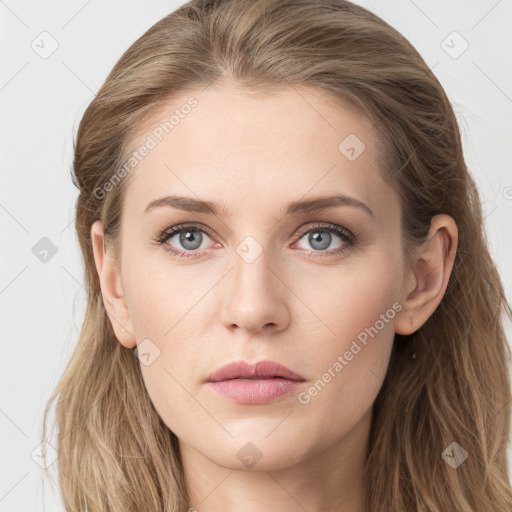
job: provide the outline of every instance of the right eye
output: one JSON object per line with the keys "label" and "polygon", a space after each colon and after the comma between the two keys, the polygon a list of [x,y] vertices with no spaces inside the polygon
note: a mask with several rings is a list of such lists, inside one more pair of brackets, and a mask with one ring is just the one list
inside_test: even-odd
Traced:
{"label": "right eye", "polygon": [[[204,241],[205,237],[210,238],[207,228],[197,225],[191,224],[189,225],[180,225],[174,226],[163,231],[157,239],[158,244],[162,245],[165,249],[176,256],[188,258],[197,256],[200,251]],[[166,242],[175,239],[177,247]]]}

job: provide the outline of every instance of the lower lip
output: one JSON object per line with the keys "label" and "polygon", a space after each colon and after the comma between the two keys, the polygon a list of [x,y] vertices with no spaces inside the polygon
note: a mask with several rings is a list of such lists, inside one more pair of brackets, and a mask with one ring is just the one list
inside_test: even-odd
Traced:
{"label": "lower lip", "polygon": [[241,404],[253,405],[271,402],[284,395],[292,393],[302,382],[278,377],[267,379],[232,379],[221,381],[208,383],[216,392]]}

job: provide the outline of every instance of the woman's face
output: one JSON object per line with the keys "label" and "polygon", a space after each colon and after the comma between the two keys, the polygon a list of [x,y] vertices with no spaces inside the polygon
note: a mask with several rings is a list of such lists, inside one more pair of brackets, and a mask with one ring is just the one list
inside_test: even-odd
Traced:
{"label": "woman's face", "polygon": [[[166,425],[179,437],[181,445],[224,467],[244,468],[256,463],[258,469],[282,469],[364,433],[369,424],[371,408],[385,377],[394,337],[394,325],[404,282],[404,264],[400,239],[400,209],[397,194],[381,179],[371,124],[353,108],[340,106],[316,89],[284,87],[279,93],[256,96],[232,84],[182,95],[167,106],[139,140],[149,148],[130,176],[122,214],[120,277],[126,301],[125,327],[134,339],[123,338],[123,344],[134,348],[136,339],[144,380],[150,397]],[[211,373],[234,360],[252,363],[262,360],[277,361],[302,377],[302,381],[263,382],[243,380],[231,385],[245,390],[245,400],[217,392],[230,384],[214,386],[206,382]],[[330,201],[328,208],[314,208],[316,199],[344,196],[351,199]],[[184,229],[165,240],[163,233],[178,225]],[[200,203],[216,203],[216,215]],[[189,199],[178,201],[161,201],[170,195]],[[286,393],[268,397],[282,386]]]}

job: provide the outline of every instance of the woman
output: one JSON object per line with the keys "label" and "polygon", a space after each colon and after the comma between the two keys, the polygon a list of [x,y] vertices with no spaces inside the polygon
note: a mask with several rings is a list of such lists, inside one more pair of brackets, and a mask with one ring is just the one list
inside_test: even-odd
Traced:
{"label": "woman", "polygon": [[75,224],[84,257],[88,299],[86,315],[77,347],[49,403],[58,397],[57,412],[60,483],[66,510],[167,511],[291,510],[360,512],[509,511],[512,503],[506,456],[510,416],[509,350],[502,326],[503,311],[512,314],[486,245],[478,192],[465,164],[457,120],[442,86],[411,44],[388,24],[363,8],[343,0],[192,0],[153,26],[124,53],[85,112],[77,133],[73,181],[80,190]]}

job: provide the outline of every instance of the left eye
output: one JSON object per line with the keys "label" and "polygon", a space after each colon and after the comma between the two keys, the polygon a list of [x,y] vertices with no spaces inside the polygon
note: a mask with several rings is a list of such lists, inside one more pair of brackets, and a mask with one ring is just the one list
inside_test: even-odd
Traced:
{"label": "left eye", "polygon": [[[331,247],[331,249],[337,249],[345,242],[350,242],[349,237],[335,228],[318,228],[307,231],[298,241],[299,243],[301,240],[306,239],[308,244],[312,247],[314,251],[326,251],[329,247],[333,240],[333,234],[342,240],[342,243],[336,247]],[[301,247],[305,249],[310,250],[308,247]]]}

